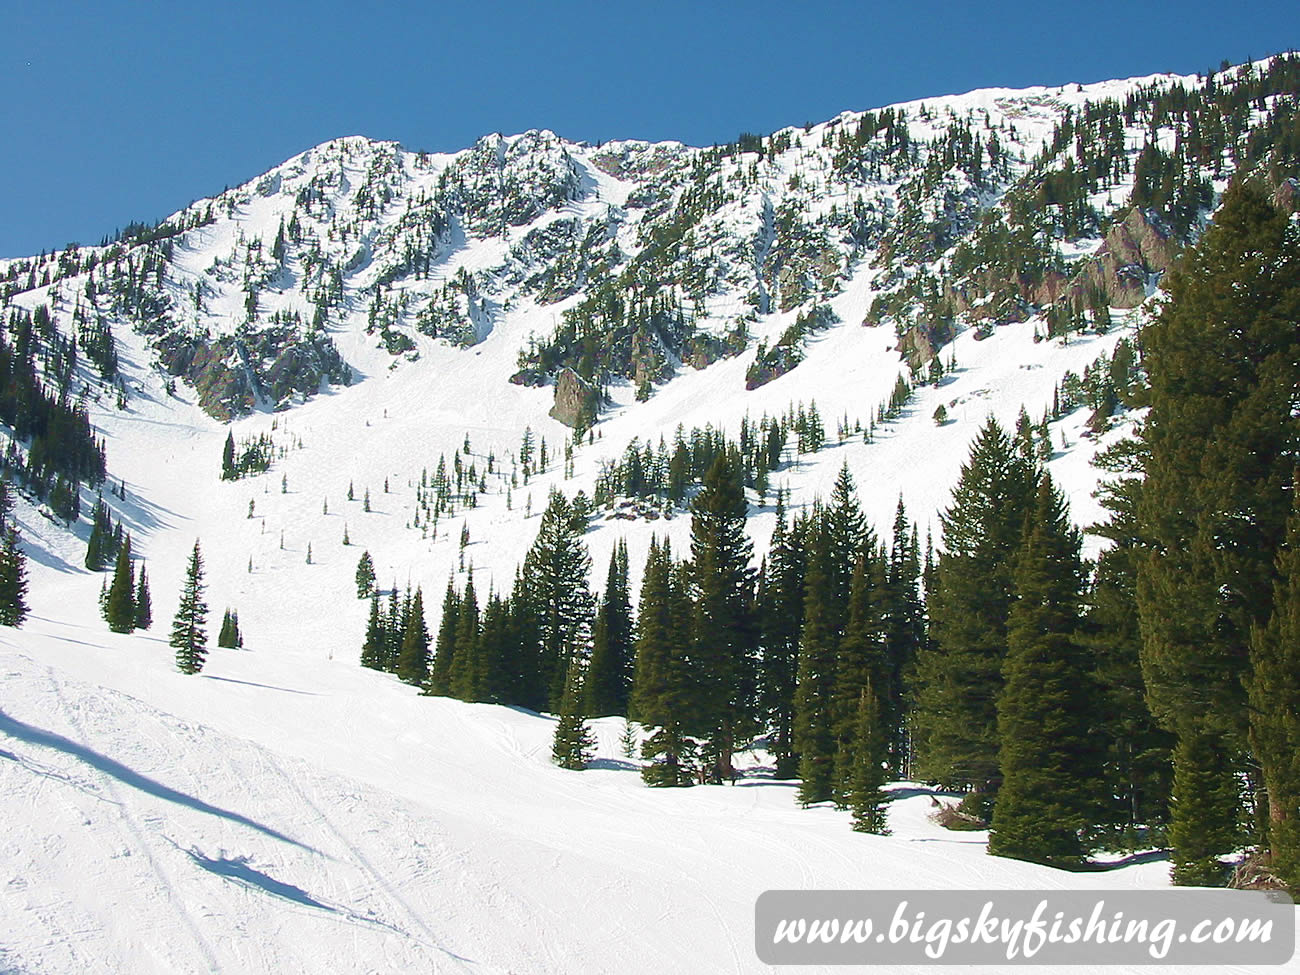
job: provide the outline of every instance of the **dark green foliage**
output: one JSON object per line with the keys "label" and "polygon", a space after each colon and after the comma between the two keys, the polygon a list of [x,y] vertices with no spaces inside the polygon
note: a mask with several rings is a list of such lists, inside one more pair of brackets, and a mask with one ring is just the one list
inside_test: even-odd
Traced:
{"label": "dark green foliage", "polygon": [[375,592],[376,578],[373,560],[369,552],[365,550],[359,560],[355,577],[357,592],[357,598],[361,599],[371,597]]}
{"label": "dark green foliage", "polygon": [[135,613],[134,626],[138,629],[149,629],[152,624],[152,605],[151,596],[148,584],[145,566],[142,563],[135,595]]}
{"label": "dark green foliage", "polygon": [[752,545],[744,529],[748,509],[743,490],[739,457],[729,452],[719,456],[705,478],[703,487],[692,503],[691,558],[687,572],[692,607],[691,682],[695,703],[691,709],[699,733],[709,739],[708,756],[713,760],[715,780],[731,775],[732,754],[739,737],[752,730],[756,705],[756,637],[753,609],[755,571],[751,568]]}
{"label": "dark green foliage", "polygon": [[399,678],[407,683],[422,687],[429,678],[429,637],[424,618],[422,591],[417,588],[405,620],[400,647],[396,661],[396,673]]}
{"label": "dark green foliage", "polygon": [[1288,524],[1286,543],[1278,555],[1278,577],[1273,604],[1273,614],[1267,626],[1252,631],[1250,675],[1247,688],[1250,711],[1250,738],[1267,794],[1268,809],[1267,836],[1274,874],[1294,892],[1300,891],[1300,497],[1293,488],[1293,509]]}
{"label": "dark green foliage", "polygon": [[570,662],[560,709],[553,737],[552,760],[563,769],[582,770],[593,753],[595,746],[594,734],[587,728],[581,704],[583,671],[580,659],[575,656]]}
{"label": "dark green foliage", "polygon": [[1238,759],[1224,749],[1225,738],[1219,733],[1189,723],[1180,734],[1174,753],[1173,794],[1169,832],[1172,865],[1171,876],[1174,884],[1200,886],[1223,886],[1231,869],[1220,858],[1237,849],[1245,839],[1240,820],[1241,799],[1234,768]]}
{"label": "dark green foliage", "polygon": [[434,695],[451,695],[451,674],[457,651],[456,640],[458,618],[461,608],[461,601],[455,590],[452,580],[449,579],[442,606],[441,616],[436,638],[434,659],[430,671],[426,692]]}
{"label": "dark green foliage", "polygon": [[592,650],[584,684],[584,711],[594,716],[626,715],[633,663],[632,618],[628,587],[628,556],[625,542],[620,541],[611,555],[605,589],[601,597],[592,632]]}
{"label": "dark green foliage", "polygon": [[690,605],[683,566],[673,561],[670,544],[652,539],[643,575],[637,622],[635,671],[629,706],[634,716],[644,726],[658,728],[642,743],[642,757],[652,761],[641,772],[647,784],[659,786],[682,786],[694,783],[696,743],[683,732],[683,723],[697,723],[696,696],[691,684],[688,658]]}
{"label": "dark green foliage", "polygon": [[236,478],[235,457],[235,444],[233,436],[233,431],[229,431],[223,450],[222,465],[222,478],[228,480],[232,480]]}
{"label": "dark green foliage", "polygon": [[535,614],[539,633],[537,691],[549,710],[558,710],[570,657],[577,652],[586,653],[589,644],[594,606],[588,586],[590,559],[581,537],[586,527],[586,515],[556,490],[552,490],[547,507],[541,516],[537,537],[525,558],[522,570],[524,590],[531,612]]}
{"label": "dark green foliage", "polygon": [[776,757],[776,775],[781,778],[792,778],[797,772],[797,754],[794,743],[795,703],[800,636],[804,620],[808,519],[803,515],[787,528],[783,495],[778,495],[775,527],[768,558],[758,583],[757,607],[761,633],[761,661],[759,702],[761,719],[772,732],[771,750]]}
{"label": "dark green foliage", "polygon": [[274,444],[269,435],[263,434],[255,438],[243,441],[237,446],[230,431],[223,447],[222,470],[221,477],[225,480],[237,480],[248,475],[269,470],[275,450]]}
{"label": "dark green foliage", "polygon": [[810,540],[811,550],[805,583],[804,621],[799,648],[793,731],[795,747],[799,755],[799,801],[804,805],[830,800],[835,795],[835,743],[832,708],[836,684],[836,654],[839,635],[836,625],[826,541],[827,528],[824,519],[819,518]]}
{"label": "dark green foliage", "polygon": [[[39,305],[32,313],[16,308],[11,311],[6,328],[0,328],[0,422],[12,426],[14,445],[5,458],[9,476],[20,481],[41,498],[47,498],[55,486],[60,484],[61,500],[55,508],[64,516],[75,514],[77,487],[81,481],[95,486],[105,481],[106,465],[103,443],[97,439],[84,402],[69,393],[75,362],[75,343],[59,333],[47,306]],[[45,361],[44,382],[38,374],[37,356]],[[28,447],[25,460],[16,447],[24,442]]]}
{"label": "dark green foliage", "polygon": [[188,566],[178,609],[173,621],[170,644],[176,651],[176,660],[179,671],[186,674],[198,673],[203,667],[206,657],[206,641],[207,606],[204,601],[203,562],[197,539]]}
{"label": "dark green foliage", "polygon": [[853,763],[848,785],[847,805],[851,812],[852,828],[857,831],[881,834],[888,834],[886,810],[888,795],[882,788],[886,780],[885,763],[887,756],[887,742],[875,689],[869,681],[861,690],[855,715],[853,743]]}
{"label": "dark green foliage", "polygon": [[1008,651],[1002,665],[1003,688],[996,704],[1002,780],[994,808],[989,853],[1066,867],[1081,865],[1089,851],[1083,833],[1102,818],[1102,754],[1093,716],[1098,697],[1089,656],[1078,639],[1084,574],[1080,556],[1080,533],[1070,525],[1064,499],[1045,473],[1040,478],[1035,502],[1015,564],[1014,595],[1007,626]]}
{"label": "dark green foliage", "polygon": [[997,422],[990,418],[978,435],[955,491],[952,504],[941,516],[943,547],[935,571],[936,583],[932,592],[928,587],[931,641],[918,651],[915,684],[915,774],[953,786],[995,790],[998,777],[998,745],[996,703],[1002,687],[1001,664],[1007,648],[1006,624],[1012,598],[1011,569],[1021,538],[1026,511],[1033,496],[1034,476]]}
{"label": "dark green foliage", "polygon": [[243,644],[243,638],[239,628],[237,612],[227,608],[224,614],[218,637],[217,646],[223,648],[240,648]]}
{"label": "dark green foliage", "polygon": [[[1230,795],[1248,747],[1247,677],[1252,629],[1269,623],[1277,577],[1276,556],[1285,539],[1296,442],[1293,394],[1300,380],[1300,234],[1259,190],[1240,180],[1229,188],[1213,225],[1168,280],[1169,299],[1141,336],[1151,409],[1143,427],[1144,479],[1136,508],[1136,532],[1144,549],[1138,561],[1136,593],[1143,637],[1142,664],[1149,705],[1158,722],[1181,739],[1175,754],[1175,795],[1170,832],[1177,877],[1204,877],[1214,857],[1228,855],[1235,847],[1206,848],[1207,842],[1227,842],[1226,813],[1216,804]],[[1196,791],[1178,793],[1180,780]]]}
{"label": "dark green foliage", "polygon": [[479,607],[471,572],[467,582],[456,618],[455,633],[455,653],[448,678],[450,695],[465,701],[479,700],[483,684],[480,656],[480,642]]}
{"label": "dark green foliage", "polygon": [[136,614],[135,597],[135,581],[131,557],[131,540],[128,534],[119,550],[112,581],[109,587],[107,600],[104,611],[104,615],[111,631],[119,633],[129,633],[134,630]]}
{"label": "dark green foliage", "polygon": [[[21,540],[15,524],[3,525],[3,511],[6,506],[0,503],[0,530],[3,534],[0,544],[0,625],[19,627],[25,620],[29,611],[27,600],[28,587],[25,555],[21,548]],[[7,484],[0,481],[0,490],[7,496]]]}
{"label": "dark green foliage", "polygon": [[381,614],[378,593],[374,592],[371,596],[371,603],[364,644],[361,653],[360,662],[362,666],[378,670],[387,670],[387,636]]}

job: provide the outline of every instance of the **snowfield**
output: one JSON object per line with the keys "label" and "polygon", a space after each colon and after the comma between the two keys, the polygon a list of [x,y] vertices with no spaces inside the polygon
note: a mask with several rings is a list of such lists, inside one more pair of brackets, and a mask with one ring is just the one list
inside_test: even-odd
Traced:
{"label": "snowfield", "polygon": [[549,764],[551,718],[506,708],[422,697],[393,679],[336,659],[311,665],[267,651],[215,650],[202,676],[180,676],[159,636],[105,638],[96,627],[34,619],[25,631],[0,633],[0,795],[4,795],[6,882],[0,888],[0,969],[9,972],[742,972],[763,971],[753,949],[753,901],[767,889],[1158,889],[1167,885],[1165,862],[1144,862],[1097,874],[1073,874],[985,855],[983,833],[951,833],[932,824],[929,789],[899,786],[888,838],[852,833],[846,812],[796,807],[793,787],[754,768],[734,786],[648,790],[619,749],[620,719],[599,720],[600,755],[585,773],[565,772]]}

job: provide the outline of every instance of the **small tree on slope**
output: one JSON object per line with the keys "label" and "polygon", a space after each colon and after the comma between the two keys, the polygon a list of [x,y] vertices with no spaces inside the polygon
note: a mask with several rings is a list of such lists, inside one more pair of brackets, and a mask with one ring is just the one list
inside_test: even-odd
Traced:
{"label": "small tree on slope", "polygon": [[191,674],[198,673],[203,667],[206,657],[206,633],[207,607],[204,601],[203,564],[199,543],[196,541],[188,568],[179,606],[173,621],[170,645],[176,649],[176,660],[178,668],[182,673]]}

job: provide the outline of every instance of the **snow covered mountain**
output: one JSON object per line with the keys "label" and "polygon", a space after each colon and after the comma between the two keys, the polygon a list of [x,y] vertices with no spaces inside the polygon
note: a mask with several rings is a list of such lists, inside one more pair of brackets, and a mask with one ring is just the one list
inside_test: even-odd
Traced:
{"label": "snow covered mountain", "polygon": [[[1229,177],[1245,166],[1264,175],[1294,210],[1296,59],[1278,58],[1206,78],[1170,76],[928,99],[700,150],[674,143],[573,144],[549,132],[486,136],[460,154],[428,154],[354,136],[321,144],[249,182],[112,241],[0,262],[0,302],[10,335],[34,312],[42,380],[88,419],[107,461],[104,500],[147,564],[158,621],[150,633],[109,635],[98,613],[102,574],[84,568],[96,487],[82,481],[75,504],[51,496],[62,474],[42,466],[16,507],[31,570],[31,620],[0,635],[0,780],[10,877],[0,889],[0,971],[454,971],[759,970],[749,940],[754,896],[783,887],[1159,887],[1168,882],[1158,862],[1086,877],[986,857],[977,834],[947,834],[928,824],[925,794],[895,804],[893,838],[855,836],[833,809],[798,810],[788,789],[757,774],[734,790],[645,791],[618,747],[622,721],[602,720],[598,768],[577,777],[549,765],[549,717],[434,698],[356,665],[367,618],[353,577],[362,550],[372,554],[381,585],[439,593],[449,580],[508,590],[552,487],[597,500],[586,542],[598,568],[625,539],[636,576],[653,534],[687,550],[690,524],[681,507],[600,489],[625,454],[707,427],[737,438],[743,421],[817,413],[825,442],[787,448],[750,499],[750,532],[761,555],[772,532],[777,488],[797,507],[812,505],[847,464],[870,522],[885,532],[901,496],[911,517],[934,532],[974,433],[990,413],[1012,429],[1022,411],[1049,430],[1052,472],[1081,524],[1098,519],[1092,455],[1129,423],[1107,386],[1117,348],[1133,339],[1181,245],[1197,237]],[[201,679],[177,675],[163,634],[196,538],[206,558],[209,606],[237,608],[247,650],[215,650]],[[439,464],[466,472],[455,513],[431,518],[426,493]],[[223,481],[222,452],[228,434],[242,449],[266,444],[267,469]],[[34,440],[8,419],[11,467],[31,466]]]}

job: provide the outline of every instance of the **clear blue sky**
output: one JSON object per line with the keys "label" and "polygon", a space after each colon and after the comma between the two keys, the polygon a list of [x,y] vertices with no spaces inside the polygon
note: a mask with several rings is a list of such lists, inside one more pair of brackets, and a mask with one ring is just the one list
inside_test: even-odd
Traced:
{"label": "clear blue sky", "polygon": [[636,138],[708,144],[899,101],[986,87],[1085,82],[1165,71],[1190,73],[1300,47],[1295,2],[1252,2],[1244,12],[1221,2],[936,3],[791,0],[621,2],[504,0],[396,2],[160,2],[0,0],[0,256],[27,255],[77,240],[91,244],[131,221],[154,222],[190,202],[251,178],[307,147],[337,136],[359,134],[429,150],[455,151],[487,132],[546,127],[574,141]]}

